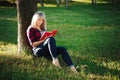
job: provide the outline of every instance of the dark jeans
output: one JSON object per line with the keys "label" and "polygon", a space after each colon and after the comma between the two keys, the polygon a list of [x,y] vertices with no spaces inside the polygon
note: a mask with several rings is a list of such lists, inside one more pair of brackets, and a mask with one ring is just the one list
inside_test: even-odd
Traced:
{"label": "dark jeans", "polygon": [[61,54],[63,59],[66,63],[68,66],[69,66],[73,65],[72,61],[68,53],[64,47],[56,47],[56,42],[54,38],[52,37],[51,37],[47,39],[41,44],[37,47],[33,49],[33,52],[36,56],[41,57],[41,56],[50,57],[53,59],[54,59],[60,54]]}

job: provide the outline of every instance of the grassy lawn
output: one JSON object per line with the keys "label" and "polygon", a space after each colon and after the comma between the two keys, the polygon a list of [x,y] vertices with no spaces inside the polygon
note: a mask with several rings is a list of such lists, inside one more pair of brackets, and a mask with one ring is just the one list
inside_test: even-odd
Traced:
{"label": "grassy lawn", "polygon": [[[36,58],[30,55],[21,54],[17,54],[17,12],[15,8],[9,7],[0,7],[0,61],[0,79],[3,80],[119,80],[120,78],[120,7],[113,7],[112,5],[103,3],[104,4],[98,4],[94,6],[89,3],[81,3],[79,2],[75,3],[75,2],[70,4],[70,9],[66,10],[62,5],[60,7],[50,6],[46,5],[44,8],[38,7],[38,11],[39,10],[43,11],[46,15],[47,19],[47,24],[48,30],[56,29],[59,31],[55,38],[58,46],[65,46],[69,53],[74,63],[78,68],[80,70],[78,74],[73,74],[66,66],[61,60],[61,63],[64,69],[59,69],[55,67],[51,63],[51,61],[49,61],[44,58]],[[59,57],[61,59],[62,59],[60,55]]]}

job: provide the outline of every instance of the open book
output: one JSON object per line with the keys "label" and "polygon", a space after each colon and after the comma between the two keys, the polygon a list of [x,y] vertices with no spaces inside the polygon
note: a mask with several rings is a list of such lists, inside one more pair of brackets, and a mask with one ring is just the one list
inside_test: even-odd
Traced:
{"label": "open book", "polygon": [[50,37],[54,37],[58,31],[56,30],[54,30],[50,32],[47,31],[43,33],[40,39],[40,40],[44,40],[46,38]]}

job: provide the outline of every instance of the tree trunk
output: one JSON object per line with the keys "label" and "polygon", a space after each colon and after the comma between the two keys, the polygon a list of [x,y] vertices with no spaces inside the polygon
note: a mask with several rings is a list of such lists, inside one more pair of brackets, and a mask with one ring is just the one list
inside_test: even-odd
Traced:
{"label": "tree trunk", "polygon": [[92,0],[92,4],[96,4],[97,1],[96,0]]}
{"label": "tree trunk", "polygon": [[26,29],[27,29],[31,22],[31,19],[33,14],[36,10],[37,9],[37,5],[36,0],[17,0],[17,9],[18,23],[18,53],[20,53],[24,51],[26,51],[30,49],[30,47],[27,37],[26,33]]}
{"label": "tree trunk", "polygon": [[112,0],[113,7],[114,6],[116,6],[117,0]]}
{"label": "tree trunk", "polygon": [[69,0],[66,0],[66,4],[64,5],[66,5],[66,9],[70,8],[69,7]]}
{"label": "tree trunk", "polygon": [[38,0],[40,3],[42,8],[43,6],[44,8],[44,4],[43,0]]}
{"label": "tree trunk", "polygon": [[56,0],[57,7],[59,7],[59,0]]}

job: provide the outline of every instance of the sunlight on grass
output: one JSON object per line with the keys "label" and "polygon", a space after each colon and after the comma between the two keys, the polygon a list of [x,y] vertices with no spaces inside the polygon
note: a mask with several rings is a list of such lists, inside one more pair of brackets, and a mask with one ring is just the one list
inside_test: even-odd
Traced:
{"label": "sunlight on grass", "polygon": [[71,0],[73,1],[80,2],[84,2],[91,3],[91,0]]}
{"label": "sunlight on grass", "polygon": [[117,61],[112,61],[108,60],[107,62],[104,61],[100,64],[102,64],[102,66],[108,67],[110,69],[115,69],[120,70],[120,64],[119,66],[120,63]]}
{"label": "sunlight on grass", "polygon": [[[73,0],[71,1],[79,2],[88,3],[92,3],[92,0]],[[108,3],[108,1],[102,0],[96,0],[97,3]]]}
{"label": "sunlight on grass", "polygon": [[[55,4],[51,4],[47,3],[43,5],[45,6],[43,7],[57,7],[57,5]],[[40,3],[38,3],[37,6],[40,7],[41,7]]]}
{"label": "sunlight on grass", "polygon": [[17,54],[17,45],[10,43],[8,43],[0,41],[0,53],[9,54]]}
{"label": "sunlight on grass", "polygon": [[0,17],[0,20],[4,20],[15,21],[18,19],[16,18],[8,18]]}

